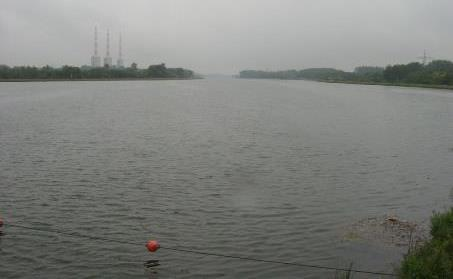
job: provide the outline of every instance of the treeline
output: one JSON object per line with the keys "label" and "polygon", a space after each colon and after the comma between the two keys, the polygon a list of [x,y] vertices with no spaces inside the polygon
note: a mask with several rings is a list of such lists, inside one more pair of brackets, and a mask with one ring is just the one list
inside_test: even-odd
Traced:
{"label": "treeline", "polygon": [[64,66],[60,68],[55,68],[48,66],[41,67],[29,66],[20,66],[10,67],[6,65],[0,65],[0,79],[9,80],[17,79],[20,80],[36,79],[47,80],[57,80],[62,79],[66,80],[91,79],[136,79],[159,78],[193,78],[194,74],[193,71],[181,68],[167,68],[164,64],[152,65],[145,69],[139,69],[134,62],[131,67],[125,68],[117,68],[101,67],[97,68],[85,66],[80,67],[70,66]]}
{"label": "treeline", "polygon": [[384,68],[382,67],[362,66],[358,67],[352,72],[348,72],[331,68],[315,68],[300,70],[274,71],[262,71],[248,70],[240,72],[240,78],[254,78],[277,79],[303,79],[324,81],[355,82],[385,83],[404,84],[417,84],[440,85],[453,85],[453,62],[445,60],[436,60],[425,65],[416,62],[405,64],[390,65]]}
{"label": "treeline", "polygon": [[348,78],[353,74],[331,68],[309,68],[311,69],[297,70],[275,71],[264,71],[246,70],[240,72],[240,78],[244,78],[283,79],[300,79],[319,80],[323,80],[334,79],[339,80]]}

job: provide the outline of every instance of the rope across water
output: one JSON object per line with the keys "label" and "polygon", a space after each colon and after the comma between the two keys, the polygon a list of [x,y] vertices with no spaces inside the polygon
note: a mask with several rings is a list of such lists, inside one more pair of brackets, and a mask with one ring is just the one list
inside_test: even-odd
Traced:
{"label": "rope across water", "polygon": [[[243,256],[230,255],[218,253],[203,252],[195,250],[178,248],[164,245],[159,248],[166,250],[184,253],[188,253],[209,256],[220,257],[240,260],[274,264],[283,265],[294,266],[306,268],[312,268],[337,271],[352,272],[374,275],[387,276],[396,276],[396,274],[390,273],[370,271],[368,270],[354,269],[340,268],[320,265],[306,264],[294,262],[290,262],[255,258]],[[129,241],[115,239],[99,236],[94,236],[56,229],[46,229],[33,227],[20,224],[15,224],[4,222],[5,226],[50,233],[56,233],[62,235],[73,237],[82,238],[100,241],[106,241],[124,244],[142,246],[145,244],[141,242]]]}

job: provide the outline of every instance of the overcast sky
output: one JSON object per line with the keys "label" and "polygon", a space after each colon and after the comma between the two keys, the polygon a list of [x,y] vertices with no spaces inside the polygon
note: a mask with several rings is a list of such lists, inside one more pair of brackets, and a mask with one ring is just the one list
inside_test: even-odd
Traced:
{"label": "overcast sky", "polygon": [[0,0],[0,64],[17,65],[78,65],[89,64],[93,49],[94,25],[99,27],[99,50],[102,57],[105,53],[105,40],[107,27],[111,32],[111,52],[115,62],[117,58],[119,32],[123,34],[123,54],[126,65],[136,61],[142,67],[153,64],[164,62],[171,67],[181,66],[202,73],[236,73],[243,69],[259,69],[272,70],[315,67],[333,67],[349,70],[358,65],[383,65],[413,61],[426,49],[429,55],[439,59],[453,59],[453,0],[120,0]]}

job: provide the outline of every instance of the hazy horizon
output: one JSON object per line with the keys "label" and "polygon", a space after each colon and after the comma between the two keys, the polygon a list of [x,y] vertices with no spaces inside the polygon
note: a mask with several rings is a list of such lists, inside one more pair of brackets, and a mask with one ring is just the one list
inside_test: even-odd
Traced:
{"label": "hazy horizon", "polygon": [[136,61],[141,68],[151,64],[165,63],[170,67],[182,67],[206,74],[234,74],[245,69],[278,70],[318,67],[331,67],[346,70],[362,65],[384,66],[390,64],[416,61],[426,48],[429,55],[437,59],[453,59],[453,37],[450,27],[453,22],[450,12],[453,8],[453,2],[445,0],[432,1],[422,0],[412,0],[368,2],[357,0],[330,1],[286,0],[279,1],[249,0],[234,3],[224,0],[206,1],[198,0],[146,1],[98,1],[44,0],[38,1],[4,0],[0,12],[0,64],[17,65],[88,65],[93,51],[93,35],[95,25],[99,31],[99,55],[105,56],[105,34],[108,28],[111,34],[111,54],[115,63],[118,51],[118,34],[123,33],[123,57],[127,66]]}

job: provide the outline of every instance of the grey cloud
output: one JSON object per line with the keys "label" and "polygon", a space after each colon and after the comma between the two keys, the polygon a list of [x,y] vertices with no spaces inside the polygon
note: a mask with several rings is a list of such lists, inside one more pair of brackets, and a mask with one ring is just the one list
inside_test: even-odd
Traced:
{"label": "grey cloud", "polygon": [[112,55],[116,58],[118,33],[123,33],[124,57],[127,65],[134,61],[142,66],[163,62],[171,66],[183,66],[205,73],[213,72],[234,73],[245,68],[264,69],[281,69],[330,66],[345,69],[351,69],[358,64],[382,65],[412,61],[426,49],[436,58],[453,59],[453,37],[451,29],[453,18],[449,15],[453,8],[453,2],[448,0],[385,0],[375,1],[353,0],[162,0],[147,1],[143,0],[128,1],[38,0],[34,1],[16,0],[2,0],[0,8],[0,64],[20,65],[25,64],[77,65],[88,64],[92,51],[94,26],[98,24],[100,31],[100,54],[104,53],[106,28],[110,28],[112,35]]}

